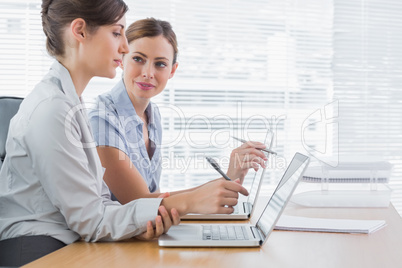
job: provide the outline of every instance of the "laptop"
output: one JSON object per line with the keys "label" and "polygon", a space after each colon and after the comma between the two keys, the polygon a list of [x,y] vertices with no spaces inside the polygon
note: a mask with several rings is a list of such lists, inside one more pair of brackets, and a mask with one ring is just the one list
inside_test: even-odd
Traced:
{"label": "laptop", "polygon": [[249,224],[229,224],[225,223],[217,224],[183,224],[172,226],[166,234],[161,235],[158,242],[159,246],[168,247],[255,247],[262,246],[267,240],[289,200],[308,165],[310,158],[297,152],[285,172],[282,178],[255,225]]}
{"label": "laptop", "polygon": [[265,172],[265,169],[260,168],[255,174],[247,199],[243,201],[239,201],[238,203],[234,208],[234,212],[230,214],[194,214],[190,213],[185,215],[180,218],[183,220],[239,220],[246,219],[250,218],[254,210],[257,199],[262,183]]}
{"label": "laptop", "polygon": [[[183,220],[240,220],[249,219],[252,215],[254,211],[255,206],[263,180],[265,173],[265,169],[260,168],[254,175],[253,181],[247,199],[244,201],[239,201],[237,205],[232,208],[234,208],[234,212],[230,214],[200,214],[190,213],[185,215],[180,218]],[[264,140],[267,141],[269,135],[271,135],[270,139],[270,143],[269,149],[272,149],[273,143],[274,135],[272,131],[268,131]]]}

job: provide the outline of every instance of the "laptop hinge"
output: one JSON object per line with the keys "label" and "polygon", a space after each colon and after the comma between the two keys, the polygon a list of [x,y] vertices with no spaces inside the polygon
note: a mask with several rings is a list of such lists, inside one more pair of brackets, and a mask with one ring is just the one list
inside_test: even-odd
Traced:
{"label": "laptop hinge", "polygon": [[254,238],[259,239],[259,242],[261,246],[265,240],[265,236],[263,234],[259,229],[254,226],[252,226],[250,227],[253,234]]}
{"label": "laptop hinge", "polygon": [[251,207],[252,205],[248,202],[243,202],[243,208],[246,215],[247,213],[249,217],[251,212],[250,206]]}

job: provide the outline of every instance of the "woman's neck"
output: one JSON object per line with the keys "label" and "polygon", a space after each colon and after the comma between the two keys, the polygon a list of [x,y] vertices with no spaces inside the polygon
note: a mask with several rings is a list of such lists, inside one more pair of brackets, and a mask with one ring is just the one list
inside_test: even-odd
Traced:
{"label": "woman's neck", "polygon": [[132,93],[128,92],[129,97],[133,105],[137,115],[141,118],[145,119],[146,118],[145,111],[149,104],[150,100],[151,99],[140,98],[136,98]]}
{"label": "woman's neck", "polygon": [[76,61],[70,61],[67,59],[62,58],[64,59],[57,59],[69,72],[77,94],[80,97],[88,84],[90,80],[93,76],[89,75],[88,73],[83,66],[83,65]]}

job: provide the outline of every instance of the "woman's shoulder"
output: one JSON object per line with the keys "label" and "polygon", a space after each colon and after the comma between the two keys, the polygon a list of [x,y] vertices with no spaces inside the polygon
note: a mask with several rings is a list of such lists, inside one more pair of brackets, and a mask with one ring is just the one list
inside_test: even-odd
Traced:
{"label": "woman's shoulder", "polygon": [[64,114],[74,108],[79,102],[77,103],[66,96],[62,89],[57,80],[52,79],[48,80],[44,80],[38,83],[35,87],[25,98],[21,106],[21,111],[24,111],[28,114],[33,115],[36,111],[41,110],[48,111],[49,116],[60,114]]}
{"label": "woman's shoulder", "polygon": [[58,62],[54,62],[49,71],[26,97],[21,105],[22,110],[29,114],[33,114],[36,110],[41,109],[49,112],[50,116],[53,115],[62,113],[64,114],[77,106],[82,105],[76,92],[70,76],[67,70]]}
{"label": "woman's shoulder", "polygon": [[118,116],[118,111],[117,106],[120,105],[116,99],[118,100],[118,96],[122,90],[122,85],[124,88],[124,85],[121,80],[118,84],[117,84],[110,90],[97,96],[94,101],[90,110],[89,115],[91,117],[98,117],[102,115],[103,114],[107,114],[113,116]]}
{"label": "woman's shoulder", "polygon": [[92,102],[92,104],[88,114],[90,119],[96,117],[105,117],[101,115],[116,116],[117,116],[117,112],[116,105],[113,100],[111,96],[110,91],[107,92],[102,94],[96,97],[93,104]]}

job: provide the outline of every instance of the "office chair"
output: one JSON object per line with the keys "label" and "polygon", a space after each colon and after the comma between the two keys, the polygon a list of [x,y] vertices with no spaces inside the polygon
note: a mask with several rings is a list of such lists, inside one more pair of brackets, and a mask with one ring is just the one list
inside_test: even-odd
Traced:
{"label": "office chair", "polygon": [[8,97],[0,96],[0,169],[1,169],[6,153],[5,149],[6,141],[8,133],[10,121],[12,117],[16,114],[23,99],[24,98],[14,97]]}

